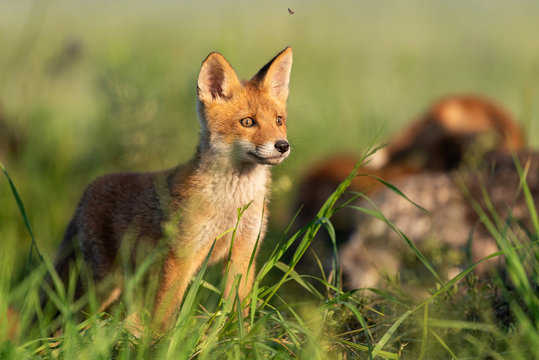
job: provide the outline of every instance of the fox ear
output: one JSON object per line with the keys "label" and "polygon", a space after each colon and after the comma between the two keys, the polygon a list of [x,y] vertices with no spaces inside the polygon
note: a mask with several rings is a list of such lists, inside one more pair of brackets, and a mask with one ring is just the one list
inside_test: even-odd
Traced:
{"label": "fox ear", "polygon": [[211,52],[202,64],[197,83],[197,90],[199,101],[206,102],[219,98],[226,99],[230,97],[232,92],[240,83],[236,74],[233,68],[221,54],[216,52]]}
{"label": "fox ear", "polygon": [[289,90],[288,88],[292,63],[292,48],[288,46],[263,67],[259,71],[252,79],[252,81],[260,85],[264,88],[275,98],[281,102],[286,102],[288,96]]}

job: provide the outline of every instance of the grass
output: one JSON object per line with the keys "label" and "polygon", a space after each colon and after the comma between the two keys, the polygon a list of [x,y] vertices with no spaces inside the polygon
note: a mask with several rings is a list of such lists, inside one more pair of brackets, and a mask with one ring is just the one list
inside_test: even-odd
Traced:
{"label": "grass", "polygon": [[[400,287],[396,278],[392,288],[342,292],[338,269],[315,280],[296,271],[294,266],[322,226],[330,232],[336,197],[347,187],[343,183],[311,223],[294,235],[285,231],[298,209],[292,208],[296,186],[308,165],[332,152],[366,153],[375,138],[381,141],[397,131],[438,96],[456,92],[476,92],[491,97],[510,110],[522,124],[531,146],[537,146],[539,46],[531,34],[539,32],[537,2],[451,2],[418,0],[406,3],[361,1],[227,2],[95,2],[88,4],[50,0],[37,2],[5,2],[0,5],[0,158],[6,169],[0,183],[0,315],[15,304],[21,325],[16,340],[8,340],[9,323],[0,322],[0,358],[52,357],[76,358],[243,358],[325,358],[482,359],[527,359],[535,357],[538,338],[537,214],[524,181],[521,186],[536,228],[525,240],[516,236],[504,220],[477,208],[508,262],[508,283],[500,279],[488,284],[478,282],[470,268],[447,282],[437,279],[435,268],[429,274],[436,285],[425,299],[417,300]],[[63,310],[59,321],[65,330],[60,337],[49,338],[50,321],[44,313],[34,324],[40,282],[47,269],[36,252],[36,243],[45,262],[52,256],[84,186],[95,177],[108,172],[154,170],[173,166],[190,158],[197,140],[194,85],[201,61],[213,49],[223,53],[242,77],[247,77],[287,44],[294,47],[289,116],[292,156],[274,171],[270,231],[262,245],[262,264],[250,299],[253,304],[245,320],[237,302],[222,300],[220,279],[210,267],[194,280],[175,330],[157,339],[150,335],[136,338],[124,315],[140,306],[139,289],[143,271],[124,279],[127,289],[121,305],[106,315],[98,312],[96,299],[90,296],[74,306],[69,300],[74,288],[57,285],[49,293]],[[287,264],[279,257],[292,241],[300,243],[295,257]],[[409,252],[428,268],[433,257],[412,247]],[[81,306],[91,314],[82,324],[75,314]],[[300,295],[290,296],[291,287]]]}
{"label": "grass", "polygon": [[[165,334],[155,333],[149,328],[147,314],[143,311],[142,323],[133,323],[128,314],[137,309],[139,302],[133,289],[140,288],[142,275],[148,269],[145,265],[124,280],[125,293],[120,304],[107,313],[99,313],[94,292],[73,305],[74,282],[65,287],[57,281],[55,291],[46,291],[60,309],[60,325],[63,331],[60,335],[49,337],[54,323],[48,315],[40,312],[37,294],[45,263],[26,276],[25,280],[2,294],[4,312],[8,305],[17,304],[19,329],[13,340],[5,340],[0,349],[3,358],[22,358],[38,356],[49,358],[110,358],[288,358],[383,358],[388,359],[411,358],[497,358],[526,359],[539,356],[534,345],[538,339],[539,297],[536,290],[538,243],[536,238],[515,246],[511,229],[493,212],[493,223],[478,204],[476,209],[484,223],[498,242],[501,250],[474,264],[444,283],[417,248],[412,249],[437,280],[439,285],[425,300],[417,302],[393,293],[372,289],[343,292],[337,276],[315,279],[328,291],[323,294],[306,278],[293,269],[322,225],[331,229],[331,219],[337,199],[344,193],[357,171],[357,167],[328,199],[312,222],[292,235],[285,235],[258,273],[253,289],[246,303],[240,304],[236,297],[222,298],[222,284],[215,286],[205,280],[208,268],[207,259],[192,282],[173,329]],[[506,258],[511,290],[502,281],[489,290],[475,282],[472,271],[480,263],[503,254]],[[304,289],[301,302],[284,300],[279,293],[285,290],[287,282],[296,282]],[[501,296],[510,310],[511,320],[499,321],[491,312],[496,310],[494,301]],[[294,241],[301,242],[289,264],[280,263],[281,256]],[[525,180],[525,170],[521,170],[522,189],[532,214],[537,214]],[[11,189],[24,221],[28,223],[25,210],[14,184],[10,181]],[[521,254],[534,253],[531,275],[523,269],[527,262]],[[83,301],[89,315],[82,323],[77,315]],[[273,268],[283,273],[278,280],[267,276]],[[0,330],[6,337],[10,324],[2,323]],[[394,225],[381,214],[373,214],[380,217],[398,232]],[[3,168],[4,175],[10,180],[8,172]],[[238,212],[238,224],[242,213],[241,208]],[[156,259],[149,255],[148,264]],[[37,310],[37,325],[33,318]],[[245,306],[248,316],[243,317]]]}

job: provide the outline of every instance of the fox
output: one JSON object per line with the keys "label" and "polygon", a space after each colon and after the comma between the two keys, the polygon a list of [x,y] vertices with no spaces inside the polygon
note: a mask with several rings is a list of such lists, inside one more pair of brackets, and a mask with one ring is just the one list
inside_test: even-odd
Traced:
{"label": "fox", "polygon": [[493,150],[508,153],[524,149],[526,142],[522,130],[515,119],[504,109],[494,101],[482,96],[474,94],[456,94],[443,97],[437,100],[415,121],[391,140],[388,146],[375,154],[371,167],[379,168],[385,166],[404,165],[417,168],[418,172],[424,169],[436,171],[450,171],[456,168],[476,153],[483,155]]}
{"label": "fox", "polygon": [[[534,233],[533,218],[530,214],[531,207],[536,208],[539,204],[539,151],[526,149],[511,154],[501,151],[487,154],[481,167],[451,172],[427,171],[398,179],[393,183],[408,199],[404,198],[389,188],[381,189],[370,199],[383,214],[422,251],[432,252],[435,243],[434,253],[443,254],[443,259],[434,260],[437,271],[448,279],[458,274],[467,266],[475,263],[474,273],[479,281],[488,280],[497,272],[496,278],[509,285],[512,281],[507,277],[505,256],[498,256],[485,261],[486,257],[500,250],[504,245],[497,242],[486,221],[480,216],[483,211],[489,218],[504,224],[504,232],[510,233],[515,242],[525,241]],[[403,241],[389,226],[380,226],[379,220],[369,215],[357,213],[356,228],[346,243],[339,250],[340,264],[349,288],[382,286],[384,274],[391,276],[398,273],[401,284],[427,285],[427,281],[422,275],[424,268],[419,261],[411,261]],[[522,179],[517,164],[524,164],[529,171],[524,175],[529,189],[529,202],[520,190]],[[416,207],[409,199],[424,207],[428,212]],[[370,207],[368,201],[361,201],[359,206]]]}
{"label": "fox", "polygon": [[[271,167],[280,163],[290,155],[291,149],[287,137],[287,102],[292,61],[292,47],[286,47],[264,66],[249,81],[240,81],[235,71],[223,55],[217,52],[211,52],[202,63],[197,82],[197,110],[201,128],[198,146],[192,160],[173,168],[156,172],[108,174],[97,179],[86,188],[68,225],[56,256],[55,271],[65,280],[76,254],[79,250],[96,286],[114,271],[120,249],[128,234],[134,234],[132,248],[156,247],[165,236],[164,225],[168,222],[174,224],[175,234],[167,240],[152,312],[152,327],[165,331],[179,308],[190,279],[195,275],[207,257],[212,264],[222,260],[231,252],[228,277],[225,283],[224,296],[230,295],[235,277],[240,276],[238,292],[240,302],[244,300],[253,285],[255,264],[250,257],[257,252],[257,243],[263,239],[267,226],[269,189],[271,184]],[[238,208],[245,210],[237,226],[234,239],[228,230],[235,227],[238,220]]]}
{"label": "fox", "polygon": [[[514,118],[498,104],[482,96],[469,94],[456,94],[446,96],[437,100],[416,120],[388,141],[388,145],[378,150],[359,171],[359,175],[372,175],[388,181],[426,171],[435,171],[448,172],[456,169],[465,163],[470,152],[478,150],[480,156],[490,152],[510,153],[525,149],[526,143],[522,130]],[[300,186],[298,204],[317,212],[320,206],[335,189],[351,172],[360,158],[349,154],[334,154],[316,163],[309,168]],[[383,188],[382,184],[370,176],[357,176],[352,181],[350,190],[372,194]],[[481,149],[473,148],[481,136],[487,136],[492,140]]]}
{"label": "fox", "polygon": [[[522,151],[526,145],[525,138],[519,125],[512,115],[494,101],[477,94],[451,94],[436,100],[413,121],[389,140],[387,146],[378,150],[358,172],[359,176],[353,177],[349,190],[355,192],[361,192],[369,196],[374,196],[379,192],[384,190],[384,185],[375,178],[380,178],[390,183],[428,172],[449,173],[460,168],[474,166],[473,162],[481,161],[487,155],[491,153],[509,154],[513,151]],[[294,210],[301,208],[298,218],[298,226],[302,226],[312,220],[326,200],[352,171],[361,158],[348,154],[334,154],[324,159],[320,160],[310,167],[300,183]],[[348,241],[357,228],[357,212],[350,209],[342,209],[331,218],[334,227],[337,244],[343,244]],[[318,255],[330,253],[331,242],[322,235],[310,245]],[[315,259],[310,261],[308,253],[299,266],[310,272],[319,270],[318,263]],[[352,194],[344,194],[338,204],[344,203],[351,198]],[[332,261],[328,256],[327,268]]]}

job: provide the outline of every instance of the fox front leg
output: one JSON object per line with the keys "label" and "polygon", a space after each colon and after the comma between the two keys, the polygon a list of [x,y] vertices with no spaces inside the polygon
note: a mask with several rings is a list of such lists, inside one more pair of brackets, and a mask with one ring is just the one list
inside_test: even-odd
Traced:
{"label": "fox front leg", "polygon": [[[240,302],[243,302],[251,290],[254,281],[256,268],[254,253],[254,244],[244,243],[240,237],[237,242],[233,247],[229,264],[228,263],[229,268],[225,283],[224,296],[225,299],[235,295],[230,293],[237,291],[233,286],[238,275],[240,278],[237,290]],[[244,312],[245,316],[247,312],[247,308]]]}
{"label": "fox front leg", "polygon": [[196,264],[190,259],[179,257],[174,251],[170,251],[164,261],[162,268],[160,281],[154,305],[152,325],[153,328],[164,331],[170,326],[173,317],[177,312],[179,308],[186,289],[192,276],[195,272],[197,268]]}

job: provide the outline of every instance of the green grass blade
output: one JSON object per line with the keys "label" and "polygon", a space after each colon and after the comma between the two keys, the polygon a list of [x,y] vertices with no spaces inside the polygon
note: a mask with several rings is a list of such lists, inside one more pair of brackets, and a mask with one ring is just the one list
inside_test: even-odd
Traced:
{"label": "green grass blade", "polygon": [[[301,286],[306,289],[309,293],[313,294],[317,299],[323,300],[324,296],[309,282],[304,281],[302,277],[294,270],[293,269],[290,273],[290,277]],[[278,269],[285,273],[286,273],[290,270],[289,266],[281,262],[277,262],[275,266]]]}
{"label": "green grass blade", "polygon": [[380,340],[376,345],[372,352],[372,357],[376,357],[387,343],[393,334],[398,328],[401,324],[405,320],[411,315],[413,311],[412,310],[408,310],[395,321],[385,334],[384,334]]}
{"label": "green grass blade", "polygon": [[372,336],[372,335],[369,330],[364,318],[355,306],[347,302],[342,303],[351,311],[358,320],[360,323],[366,335],[367,346],[369,358],[371,360],[373,359],[372,348],[371,340]]}
{"label": "green grass blade", "polygon": [[529,186],[526,180],[527,175],[530,164],[526,164],[524,171],[516,154],[513,154],[515,165],[520,178],[520,185],[522,189],[527,206],[530,213],[530,217],[535,230],[535,234],[539,234],[539,218],[532,194],[531,193]]}
{"label": "green grass blade", "polygon": [[426,213],[430,213],[430,212],[415,202],[413,201],[408,197],[400,190],[397,187],[390,183],[374,175],[370,174],[362,174],[357,176],[368,176],[373,178],[403,198],[416,207],[420,210]]}
{"label": "green grass blade", "polygon": [[0,162],[0,168],[6,177],[10,186],[12,194],[13,194],[26,228],[31,238],[31,247],[29,252],[29,256],[27,266],[27,275],[29,270],[28,267],[31,259],[32,251],[34,248],[38,256],[41,261],[44,261],[38,246],[37,245],[24,205],[16,188],[9,174],[4,166],[2,162]]}
{"label": "green grass blade", "polygon": [[429,303],[428,300],[425,304],[424,314],[423,319],[423,330],[419,360],[422,360],[425,354],[426,347],[427,343],[428,327],[428,315]]}
{"label": "green grass blade", "polygon": [[[369,351],[369,348],[367,346],[359,344],[346,340],[337,338],[335,340],[352,348],[360,351],[365,352]],[[396,353],[392,353],[387,351],[380,350],[377,355],[378,356],[385,359],[398,360],[400,356]]]}
{"label": "green grass blade", "polygon": [[451,355],[452,359],[458,359],[458,358],[455,353],[451,350],[444,340],[434,331],[431,329],[429,329],[429,330],[434,337],[447,352]]}
{"label": "green grass blade", "polygon": [[433,267],[424,255],[410,239],[391,221],[385,216],[371,200],[363,195],[360,195],[363,197],[373,206],[375,210],[353,205],[350,205],[350,208],[354,209],[361,212],[374,217],[382,221],[388,225],[405,243],[414,253],[416,256],[436,279],[437,281],[442,282],[441,278]]}

